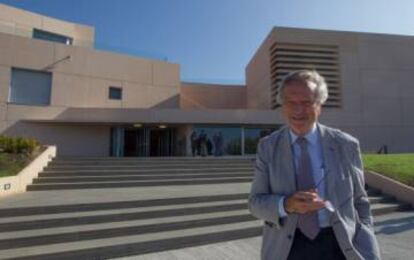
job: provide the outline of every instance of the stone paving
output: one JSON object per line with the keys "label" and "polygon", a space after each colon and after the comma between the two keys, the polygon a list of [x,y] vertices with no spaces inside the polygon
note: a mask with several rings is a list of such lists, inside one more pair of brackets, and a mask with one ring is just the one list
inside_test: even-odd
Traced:
{"label": "stone paving", "polygon": [[[397,212],[379,216],[375,218],[375,230],[380,244],[380,248],[383,260],[409,260],[414,259],[414,210],[407,212]],[[211,244],[206,246],[202,246],[156,253],[119,259],[155,260],[207,260],[211,259],[218,260],[241,260],[260,259],[260,253],[261,237],[231,241],[223,243]]]}

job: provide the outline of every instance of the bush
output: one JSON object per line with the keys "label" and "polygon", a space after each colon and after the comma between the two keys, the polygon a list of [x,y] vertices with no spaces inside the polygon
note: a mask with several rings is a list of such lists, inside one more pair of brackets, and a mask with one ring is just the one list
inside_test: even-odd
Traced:
{"label": "bush", "polygon": [[39,147],[39,142],[36,140],[31,138],[15,137],[9,137],[0,135],[0,152],[10,153],[17,154],[32,154],[34,150],[38,147]]}

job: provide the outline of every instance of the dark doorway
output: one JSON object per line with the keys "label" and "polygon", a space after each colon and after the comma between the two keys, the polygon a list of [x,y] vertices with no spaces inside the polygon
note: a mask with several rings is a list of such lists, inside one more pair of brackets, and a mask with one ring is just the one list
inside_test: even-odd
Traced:
{"label": "dark doorway", "polygon": [[164,129],[147,127],[137,128],[118,127],[111,129],[111,156],[123,157],[121,156],[130,157],[164,156],[173,156],[174,154],[175,141],[174,134],[175,132],[173,128],[166,128]]}
{"label": "dark doorway", "polygon": [[138,148],[137,150],[138,144],[138,140],[137,136],[138,134],[138,130],[132,129],[126,129],[124,135],[124,156],[138,156]]}
{"label": "dark doorway", "polygon": [[151,129],[150,138],[150,156],[170,156],[174,154],[172,154],[173,146],[172,129]]}

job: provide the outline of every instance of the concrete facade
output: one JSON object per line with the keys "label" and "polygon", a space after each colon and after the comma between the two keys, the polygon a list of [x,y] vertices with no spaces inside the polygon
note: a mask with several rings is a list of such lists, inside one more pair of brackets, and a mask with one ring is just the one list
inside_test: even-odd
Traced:
{"label": "concrete facade", "polygon": [[283,43],[331,45],[338,46],[340,65],[340,78],[342,106],[338,108],[324,108],[321,118],[321,122],[340,128],[354,135],[360,139],[363,151],[376,151],[383,145],[387,145],[390,152],[412,152],[414,148],[414,142],[407,136],[414,131],[413,116],[414,110],[413,101],[413,83],[409,76],[414,74],[414,55],[411,50],[414,46],[414,37],[378,34],[347,32],[286,28],[275,27],[262,44],[246,68],[248,108],[271,109],[269,96],[261,93],[269,93],[270,79],[270,46],[275,43]]}
{"label": "concrete facade", "polygon": [[246,93],[246,89],[244,85],[215,85],[199,83],[192,83],[182,82],[180,89],[180,108],[183,109],[247,109],[246,99],[247,97]]}
{"label": "concrete facade", "polygon": [[[414,96],[414,92],[410,78],[414,71],[414,37],[346,32],[285,28],[275,27],[260,46],[246,67],[246,85],[228,86],[210,84],[181,82],[179,64],[100,51],[93,49],[94,28],[66,22],[6,6],[0,5],[0,134],[31,136],[48,145],[57,145],[58,155],[83,156],[107,156],[111,154],[111,139],[115,128],[129,129],[144,126],[155,131],[159,128],[172,128],[175,136],[170,144],[181,148],[171,155],[190,155],[189,139],[192,129],[198,127],[217,128],[224,127],[257,128],[276,127],[284,123],[277,108],[272,101],[275,92],[271,48],[276,44],[300,46],[305,45],[312,49],[323,48],[326,44],[337,49],[339,87],[331,93],[337,95],[337,106],[325,107],[321,119],[323,123],[340,128],[360,138],[363,151],[376,151],[383,145],[387,145],[390,152],[409,152],[414,150],[414,144],[409,137],[414,130],[414,106],[411,101]],[[9,102],[11,71],[16,68],[51,73],[52,80],[49,106],[24,105]],[[31,38],[33,28],[70,37],[73,41],[71,45]],[[108,97],[109,87],[122,88],[122,99],[115,100]]]}
{"label": "concrete facade", "polygon": [[40,15],[2,4],[0,6],[0,33],[10,34],[28,38],[32,38],[33,28],[34,28],[58,34],[67,36],[73,39],[73,45],[78,46],[93,48],[94,40],[94,28],[87,26],[68,22]]}

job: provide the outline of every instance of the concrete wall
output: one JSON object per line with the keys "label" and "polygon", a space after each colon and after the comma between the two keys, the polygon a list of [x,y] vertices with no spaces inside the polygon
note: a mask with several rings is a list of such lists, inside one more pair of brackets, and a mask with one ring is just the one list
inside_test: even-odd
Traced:
{"label": "concrete wall", "polygon": [[[109,154],[109,143],[110,121],[99,125],[73,125],[22,123],[27,119],[41,119],[54,120],[66,111],[75,108],[179,108],[179,65],[165,62],[100,51],[92,49],[93,41],[93,28],[68,23],[5,6],[0,4],[0,134],[31,136],[36,138],[45,144],[53,144],[58,146],[58,154],[63,155],[87,155],[100,156]],[[52,72],[52,79],[51,98],[49,106],[31,106],[8,103],[8,99],[12,68],[18,68]],[[75,46],[34,39],[30,38],[33,27],[73,37]],[[122,100],[109,100],[109,86],[114,86],[122,88]],[[22,27],[22,33],[16,33],[16,29]],[[84,40],[89,41],[86,46]]]}
{"label": "concrete wall", "polygon": [[[103,52],[85,48],[77,47],[5,34],[0,34],[0,133],[4,134],[30,136],[37,138],[43,143],[58,145],[58,155],[80,155],[107,156],[109,152],[109,126],[98,126],[88,127],[72,125],[73,126],[22,124],[20,120],[41,118],[51,120],[57,118],[67,110],[73,108],[178,108],[179,78],[179,65]],[[52,85],[50,106],[31,106],[11,104],[7,103],[12,67],[39,70],[68,55],[72,56],[71,60],[59,63],[51,69],[52,75]],[[109,86],[118,86],[122,88],[122,100],[112,100],[108,98]]]}
{"label": "concrete wall", "polygon": [[68,22],[37,14],[12,7],[0,3],[0,33],[4,33],[26,37],[31,38],[34,28],[58,34],[73,38],[73,45],[92,48],[94,44],[94,28],[87,26]]}
{"label": "concrete wall", "polygon": [[[125,108],[162,107],[178,107],[179,79],[179,65],[164,62],[133,57],[66,45],[4,34],[0,34],[0,89],[3,101],[7,98],[10,81],[10,71],[11,67],[37,70],[41,71],[45,69],[53,74],[52,79],[51,106],[68,107],[112,107]],[[109,100],[108,96],[109,86],[120,86],[123,90],[123,100]],[[72,57],[50,67],[51,64],[68,56]]]}
{"label": "concrete wall", "polygon": [[[342,108],[324,108],[320,122],[344,129],[360,139],[363,150],[368,151],[376,151],[383,145],[387,145],[390,152],[414,152],[414,141],[409,137],[414,131],[414,106],[412,101],[414,96],[414,87],[410,75],[414,75],[414,37],[391,35],[315,30],[284,28],[275,27],[270,34],[259,48],[246,68],[247,100],[248,107],[255,107],[263,109],[270,109],[269,99],[270,93],[267,89],[270,85],[269,48],[275,41],[285,43],[318,44],[338,45],[339,52],[341,80]],[[267,95],[262,94],[258,95],[250,94],[250,93],[267,91]]]}
{"label": "concrete wall", "polygon": [[19,121],[11,124],[5,129],[2,134],[13,136],[22,136],[35,138],[45,145],[53,145],[57,147],[57,156],[109,156],[110,144],[110,126],[98,125],[57,124],[37,123],[26,123]]}
{"label": "concrete wall", "polygon": [[246,87],[242,85],[222,85],[212,84],[190,83],[182,83],[180,89],[180,108],[185,109],[203,109],[207,108],[210,109],[241,109],[246,108]]}
{"label": "concrete wall", "polygon": [[274,33],[270,33],[259,47],[254,55],[247,65],[245,70],[246,80],[246,102],[247,108],[252,109],[271,109],[271,101],[270,97],[271,89],[271,82],[270,59],[269,51],[270,47],[275,41],[274,37]]}

